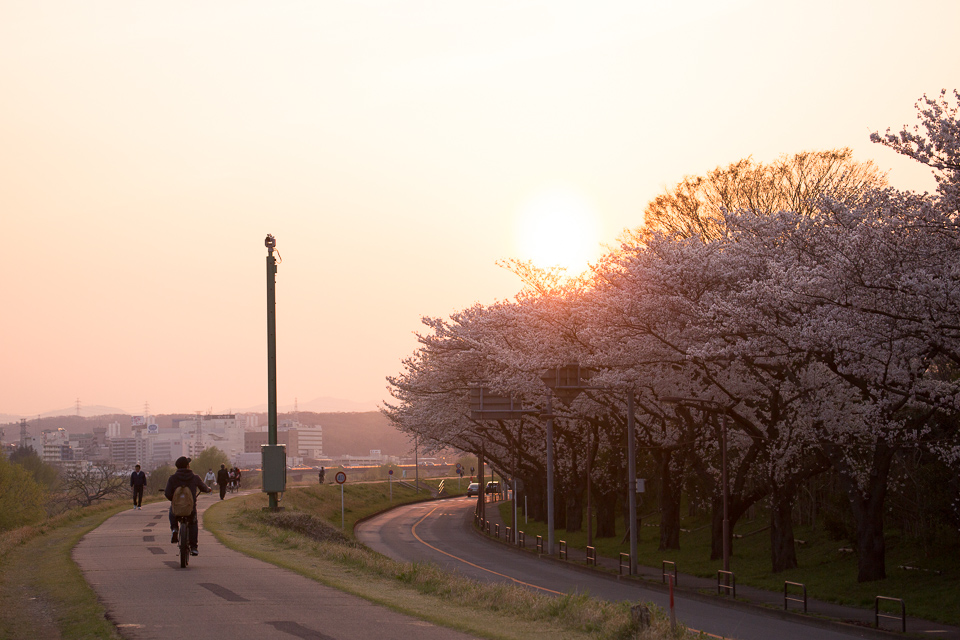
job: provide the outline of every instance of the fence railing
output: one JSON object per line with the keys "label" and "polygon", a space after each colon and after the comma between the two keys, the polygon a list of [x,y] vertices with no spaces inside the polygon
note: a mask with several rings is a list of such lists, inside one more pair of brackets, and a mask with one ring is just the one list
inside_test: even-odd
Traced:
{"label": "fence railing", "polygon": [[[905,603],[903,599],[881,596],[876,596],[875,601],[875,628],[879,628],[880,618],[892,619],[901,621],[901,632],[906,633],[906,616]],[[899,602],[901,606],[901,613],[899,616],[886,614],[880,612],[880,600],[892,602]]]}
{"label": "fence railing", "polygon": [[676,563],[672,561],[668,561],[664,560],[662,563],[662,583],[666,584],[668,574],[667,569],[668,565],[672,567],[673,583],[675,587],[678,583],[678,575]]}
{"label": "fence railing", "polygon": [[736,596],[736,579],[734,573],[730,571],[718,570],[717,575],[717,582],[718,594],[724,594],[724,590],[728,594],[735,598]]}
{"label": "fence railing", "polygon": [[[803,612],[807,614],[807,590],[805,584],[796,582],[784,581],[784,610],[788,610],[788,602],[792,601],[795,602],[802,603],[803,607]],[[788,596],[788,588],[789,586],[797,587],[802,589],[802,598]]]}

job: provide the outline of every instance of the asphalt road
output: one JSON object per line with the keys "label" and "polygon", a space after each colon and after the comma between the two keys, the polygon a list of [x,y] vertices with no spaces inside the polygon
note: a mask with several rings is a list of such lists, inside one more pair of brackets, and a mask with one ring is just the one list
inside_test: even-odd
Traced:
{"label": "asphalt road", "polygon": [[[666,609],[669,604],[669,596],[661,590],[646,588],[642,585],[572,568],[556,562],[539,559],[535,555],[512,550],[479,536],[471,530],[475,499],[457,498],[399,507],[360,524],[356,530],[357,538],[369,547],[394,559],[406,561],[429,561],[475,579],[490,582],[511,582],[548,593],[585,592],[602,599],[652,602]],[[869,631],[827,629],[797,621],[781,619],[779,615],[676,595],[675,603],[678,620],[690,627],[720,637],[739,640],[811,640],[847,640],[858,637],[874,637]]]}

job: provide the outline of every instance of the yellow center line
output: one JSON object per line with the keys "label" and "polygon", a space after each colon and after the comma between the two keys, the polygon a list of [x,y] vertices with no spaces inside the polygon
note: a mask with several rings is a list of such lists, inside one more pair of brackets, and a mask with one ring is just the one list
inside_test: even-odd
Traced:
{"label": "yellow center line", "polygon": [[[440,506],[435,507],[416,522],[412,527],[411,531],[416,540],[428,547],[442,554],[466,564],[470,566],[507,579],[521,585],[559,595],[567,595],[563,593],[519,580],[510,576],[494,571],[468,561],[464,559],[442,550],[424,541],[416,532],[417,526],[434,513]],[[687,627],[689,631],[721,640],[726,640],[723,636],[719,636]]]}
{"label": "yellow center line", "polygon": [[441,507],[437,506],[425,515],[412,526],[412,534],[419,542],[436,551],[453,559],[457,560],[477,569],[502,577],[524,586],[544,591],[558,595],[565,595],[564,593],[546,588],[519,580],[510,576],[494,571],[468,561],[464,559],[442,550],[426,542],[417,534],[416,530],[417,526]]}

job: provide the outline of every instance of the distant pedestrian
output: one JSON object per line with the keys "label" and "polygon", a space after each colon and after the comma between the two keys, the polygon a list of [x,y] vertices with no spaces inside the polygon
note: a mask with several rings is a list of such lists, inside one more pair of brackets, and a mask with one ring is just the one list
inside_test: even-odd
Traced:
{"label": "distant pedestrian", "polygon": [[133,499],[134,507],[137,511],[141,509],[143,493],[147,480],[146,475],[141,469],[141,465],[137,464],[130,478],[130,484],[133,490]]}
{"label": "distant pedestrian", "polygon": [[217,472],[216,481],[219,487],[220,499],[223,500],[225,496],[229,479],[229,475],[224,464],[221,464],[221,469]]}
{"label": "distant pedestrian", "polygon": [[319,484],[323,484],[324,483],[325,475],[325,471],[324,467],[321,466],[320,470],[319,471]]}
{"label": "distant pedestrian", "polygon": [[215,475],[212,470],[212,468],[208,468],[208,472],[206,474],[204,478],[204,483],[209,487],[215,484]]}

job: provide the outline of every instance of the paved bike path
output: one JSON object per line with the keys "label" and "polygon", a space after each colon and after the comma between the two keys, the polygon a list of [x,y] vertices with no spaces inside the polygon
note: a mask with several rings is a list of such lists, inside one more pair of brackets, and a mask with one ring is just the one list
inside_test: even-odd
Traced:
{"label": "paved bike path", "polygon": [[[362,640],[372,638],[380,640],[466,640],[473,637],[405,615],[320,584],[292,572],[228,549],[200,526],[199,557],[193,557],[188,568],[180,569],[177,546],[171,543],[166,501],[119,513],[86,535],[74,550],[72,555],[124,638],[139,640],[180,638],[230,638],[234,640]],[[200,513],[216,499],[200,497]]]}

